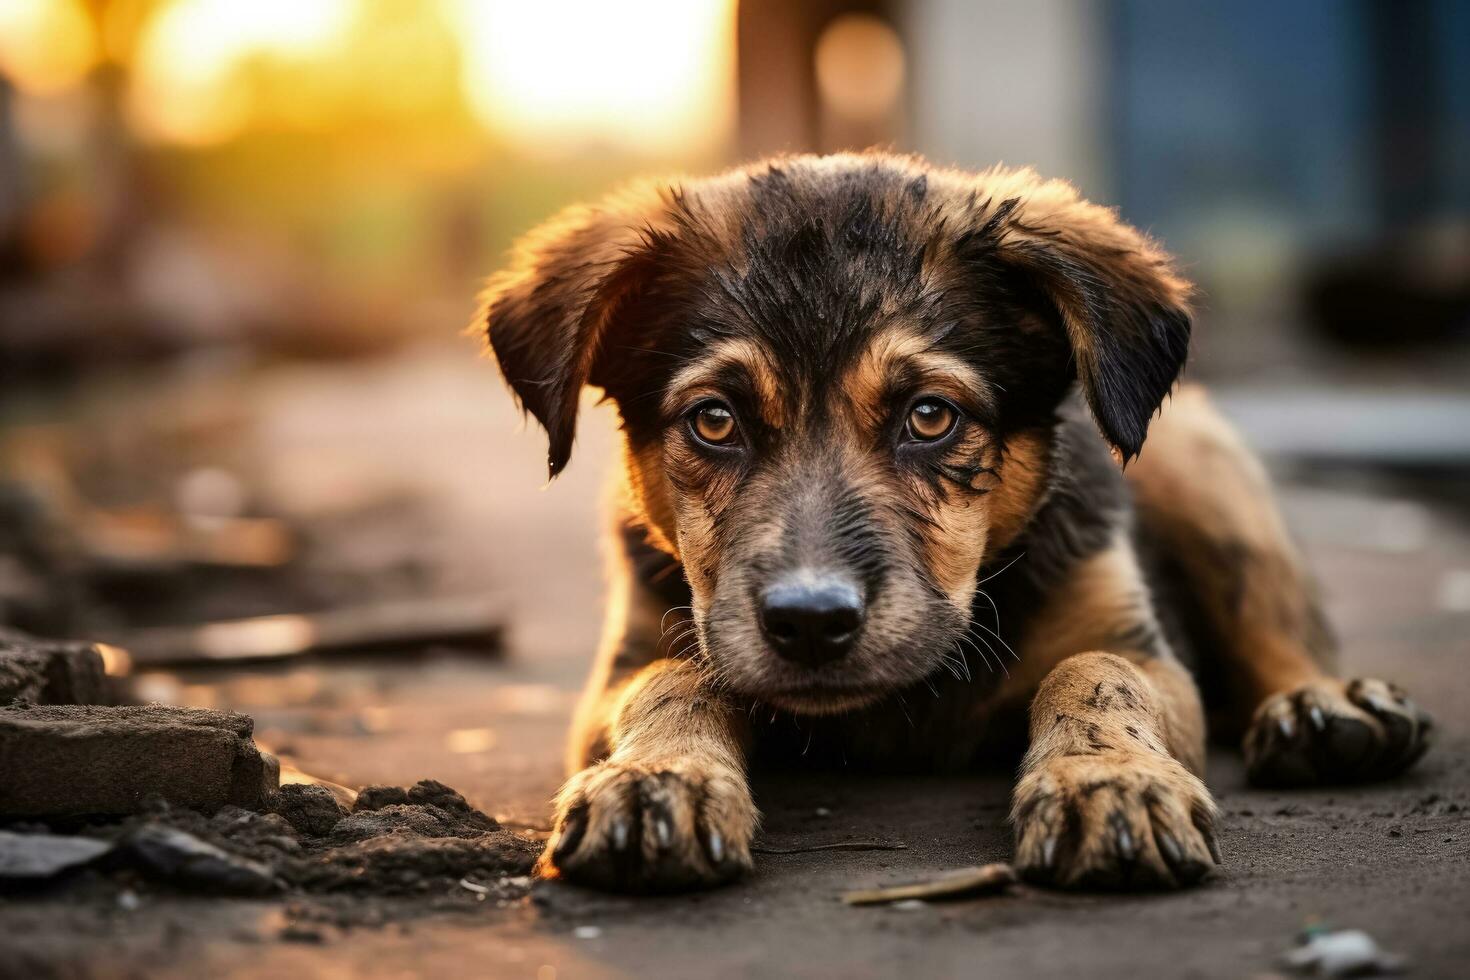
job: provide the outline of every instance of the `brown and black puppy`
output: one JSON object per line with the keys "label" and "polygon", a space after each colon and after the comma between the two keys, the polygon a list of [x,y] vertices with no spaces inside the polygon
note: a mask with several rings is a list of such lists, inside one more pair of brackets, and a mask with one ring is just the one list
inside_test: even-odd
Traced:
{"label": "brown and black puppy", "polygon": [[[1012,812],[1019,866],[1032,878],[1065,886],[1174,886],[1196,881],[1216,866],[1215,806],[1202,781],[1206,703],[1244,743],[1253,779],[1281,785],[1385,777],[1410,765],[1427,746],[1430,721],[1391,684],[1332,677],[1329,640],[1260,468],[1196,389],[1174,389],[1190,341],[1189,288],[1155,244],[1064,184],[1023,171],[955,172],[905,157],[872,154],[787,158],[707,179],[648,185],[558,217],[532,235],[487,291],[482,321],[509,385],[548,432],[553,476],[568,462],[581,388],[601,387],[622,416],[626,460],[609,631],[573,734],[571,778],[561,793],[543,871],[614,889],[670,889],[722,882],[747,869],[758,816],[746,779],[750,759],[780,755],[879,765],[963,767],[1000,745],[1026,744]],[[1143,452],[1145,432],[1171,389],[1176,391]]]}

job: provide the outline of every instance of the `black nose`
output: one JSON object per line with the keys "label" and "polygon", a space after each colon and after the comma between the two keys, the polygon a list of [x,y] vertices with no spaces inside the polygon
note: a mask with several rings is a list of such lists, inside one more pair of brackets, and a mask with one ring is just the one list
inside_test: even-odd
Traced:
{"label": "black nose", "polygon": [[767,588],[761,595],[760,623],[768,642],[784,658],[813,667],[838,659],[846,654],[857,637],[863,622],[863,600],[854,587],[840,580],[825,580],[812,583],[780,583]]}

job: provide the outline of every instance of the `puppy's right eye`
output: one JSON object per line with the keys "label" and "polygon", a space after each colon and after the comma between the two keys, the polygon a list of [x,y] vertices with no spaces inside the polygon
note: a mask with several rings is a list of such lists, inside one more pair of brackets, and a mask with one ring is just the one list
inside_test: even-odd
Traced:
{"label": "puppy's right eye", "polygon": [[695,409],[691,416],[690,425],[695,436],[701,441],[711,446],[722,447],[731,445],[736,440],[737,428],[733,412],[721,402],[706,402]]}

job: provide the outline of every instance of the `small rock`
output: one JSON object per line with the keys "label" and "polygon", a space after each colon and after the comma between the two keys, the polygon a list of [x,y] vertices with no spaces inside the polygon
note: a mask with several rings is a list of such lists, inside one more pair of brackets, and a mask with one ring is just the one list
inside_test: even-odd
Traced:
{"label": "small rock", "polygon": [[46,834],[23,834],[0,830],[0,880],[23,879],[39,880],[52,877],[62,872],[92,862],[114,849],[111,842],[84,837]]}
{"label": "small rock", "polygon": [[[422,780],[407,790],[408,803],[420,805],[432,805],[451,812],[460,812],[479,813],[465,799],[462,795],[453,789],[435,780]],[[486,829],[494,829],[499,824],[486,816],[492,826]]]}
{"label": "small rock", "polygon": [[138,865],[154,874],[184,886],[226,894],[264,894],[276,890],[278,885],[274,871],[264,864],[235,855],[180,830],[159,825],[146,825],[132,832],[125,840],[123,845]]}
{"label": "small rock", "polygon": [[330,790],[323,786],[311,784],[289,784],[281,787],[272,799],[271,812],[283,818],[299,832],[314,837],[321,837],[330,834],[339,821],[348,814]]}
{"label": "small rock", "polygon": [[584,940],[590,940],[599,938],[602,934],[601,928],[594,925],[582,925],[574,928],[573,933],[576,938]]}
{"label": "small rock", "polygon": [[375,811],[390,805],[402,805],[408,803],[408,792],[401,787],[391,786],[372,786],[361,789],[353,806],[353,812]]}

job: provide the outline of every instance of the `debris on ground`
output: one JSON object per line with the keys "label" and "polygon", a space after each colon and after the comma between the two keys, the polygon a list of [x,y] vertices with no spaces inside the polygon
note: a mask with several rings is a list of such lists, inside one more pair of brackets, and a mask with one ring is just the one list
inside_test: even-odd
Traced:
{"label": "debris on ground", "polygon": [[1383,951],[1369,934],[1360,930],[1336,930],[1310,929],[1301,936],[1299,946],[1282,956],[1284,965],[1299,973],[1325,977],[1368,976],[1401,973],[1407,965],[1404,957]]}
{"label": "debris on ground", "polygon": [[102,656],[93,644],[77,641],[47,641],[0,627],[0,705],[15,700],[25,700],[38,704],[97,704],[106,701],[106,678]]}
{"label": "debris on ground", "polygon": [[907,849],[907,845],[901,842],[855,840],[786,847],[775,847],[763,844],[750,847],[751,853],[779,855],[801,854],[828,851],[898,851]]}
{"label": "debris on ground", "polygon": [[1013,866],[1002,863],[994,863],[951,872],[929,881],[881,888],[850,891],[842,895],[842,900],[848,905],[862,905],[955,900],[1000,893],[1016,883],[1017,877]]}
{"label": "debris on ground", "polygon": [[257,750],[252,740],[253,720],[242,714],[160,705],[129,706],[43,705],[20,702],[0,707],[0,818],[136,814],[153,795],[184,806],[213,810],[228,804],[261,809],[278,785],[278,767],[274,758]]}
{"label": "debris on ground", "polygon": [[338,809],[334,796],[318,786],[285,787],[285,802],[273,797],[271,813],[226,804],[211,815],[151,798],[142,812],[108,820],[70,821],[77,833],[61,836],[37,824],[15,824],[13,830],[0,830],[0,887],[66,889],[76,870],[88,866],[132,895],[145,886],[217,896],[309,895],[323,907],[317,912],[351,924],[377,921],[385,913],[370,900],[413,896],[416,904],[396,911],[398,916],[481,903],[518,901],[530,893],[530,873],[543,845],[507,831],[451,788],[430,780],[408,788],[378,787],[363,795],[367,803],[352,814]]}
{"label": "debris on ground", "polygon": [[110,842],[87,837],[44,833],[22,834],[0,829],[0,882],[43,880],[92,862],[113,850],[114,845]]}
{"label": "debris on ground", "polygon": [[438,649],[495,654],[501,653],[504,612],[502,604],[493,598],[477,596],[405,599],[305,613],[282,614],[207,623],[194,626],[156,627],[131,633],[119,640],[139,666],[248,662],[336,652],[358,654]]}

